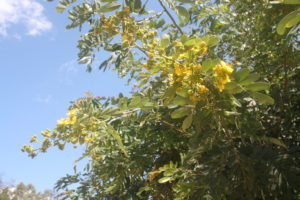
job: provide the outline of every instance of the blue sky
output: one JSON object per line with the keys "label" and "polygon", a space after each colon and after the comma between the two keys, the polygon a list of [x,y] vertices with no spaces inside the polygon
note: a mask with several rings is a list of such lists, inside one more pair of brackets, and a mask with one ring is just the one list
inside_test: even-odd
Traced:
{"label": "blue sky", "polygon": [[80,154],[82,150],[69,148],[64,151],[52,149],[47,154],[41,154],[33,160],[19,150],[23,145],[27,144],[31,136],[49,128],[53,128],[57,120],[65,116],[69,102],[83,96],[84,92],[89,91],[98,96],[113,96],[121,92],[129,93],[130,87],[125,85],[126,81],[119,79],[115,73],[109,72],[102,73],[96,70],[87,74],[85,66],[77,65],[76,60],[78,51],[76,47],[79,34],[78,30],[66,31],[65,26],[68,22],[66,15],[54,12],[57,2],[48,3],[42,0],[0,0],[0,89],[1,93],[0,108],[0,177],[9,183],[15,182],[33,183],[39,191],[52,188],[56,180],[68,173],[72,173],[73,162]]}

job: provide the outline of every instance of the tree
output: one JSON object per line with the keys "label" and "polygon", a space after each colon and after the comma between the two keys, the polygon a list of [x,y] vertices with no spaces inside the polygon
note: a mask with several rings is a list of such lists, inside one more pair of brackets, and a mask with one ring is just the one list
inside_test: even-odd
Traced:
{"label": "tree", "polygon": [[36,191],[35,187],[31,184],[26,185],[22,182],[14,186],[1,186],[0,189],[0,200],[54,200],[54,193],[50,190],[46,190],[42,193]]}
{"label": "tree", "polygon": [[[90,161],[85,170],[62,178],[57,182],[57,189],[62,190],[61,196],[66,199],[172,199],[180,200],[197,199],[258,199],[297,199],[300,190],[299,133],[299,55],[297,26],[283,37],[275,32],[279,22],[285,15],[294,10],[294,6],[271,4],[267,1],[254,1],[157,0],[162,9],[153,13],[148,12],[148,1],[128,0],[121,2],[112,0],[83,2],[76,4],[71,0],[61,0],[57,8],[57,12],[62,12],[70,5],[69,16],[71,23],[66,28],[90,27],[89,31],[82,35],[78,43],[79,53],[79,63],[86,64],[90,72],[99,49],[112,52],[111,56],[100,65],[100,69],[111,67],[124,77],[136,82],[134,93],[129,98],[121,94],[117,97],[106,98],[98,97],[88,94],[72,103],[66,117],[58,121],[57,126],[53,131],[47,130],[41,133],[44,138],[40,147],[36,149],[32,146],[24,146],[23,151],[34,157],[40,152],[46,152],[51,145],[63,149],[66,143],[86,146],[81,158],[88,157]],[[37,136],[33,136],[30,142],[38,142]],[[71,187],[79,183],[79,187]]]}

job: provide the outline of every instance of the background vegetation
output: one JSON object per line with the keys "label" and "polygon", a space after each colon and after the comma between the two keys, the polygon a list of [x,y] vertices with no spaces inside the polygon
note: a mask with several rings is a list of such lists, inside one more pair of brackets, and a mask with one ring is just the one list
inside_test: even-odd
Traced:
{"label": "background vegetation", "polygon": [[21,182],[16,185],[7,185],[2,182],[2,180],[0,180],[0,200],[54,200],[54,192],[50,190],[46,190],[42,193],[36,191],[35,187],[31,184],[29,184],[27,185]]}

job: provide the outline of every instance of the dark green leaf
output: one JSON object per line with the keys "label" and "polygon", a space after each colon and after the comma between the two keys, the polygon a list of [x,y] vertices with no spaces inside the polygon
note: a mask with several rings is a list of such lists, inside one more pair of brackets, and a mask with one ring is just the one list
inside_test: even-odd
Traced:
{"label": "dark green leaf", "polygon": [[184,120],[182,124],[182,129],[184,130],[188,129],[191,125],[193,120],[193,115],[191,114],[187,116]]}

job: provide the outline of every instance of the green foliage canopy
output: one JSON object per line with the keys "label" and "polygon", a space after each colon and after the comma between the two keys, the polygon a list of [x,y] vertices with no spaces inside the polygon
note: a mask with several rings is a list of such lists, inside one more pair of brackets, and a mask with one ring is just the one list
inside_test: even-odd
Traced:
{"label": "green foliage canopy", "polygon": [[79,27],[87,30],[78,42],[79,54],[79,63],[87,65],[89,71],[93,70],[93,62],[101,50],[112,52],[111,56],[100,65],[100,69],[111,68],[130,81],[136,82],[132,95],[128,97],[121,95],[109,98],[96,97],[90,94],[73,102],[65,118],[59,120],[55,129],[42,132],[43,140],[39,142],[37,136],[32,137],[31,142],[41,143],[40,147],[36,149],[32,146],[24,146],[23,150],[33,157],[40,152],[46,152],[50,146],[56,146],[63,150],[66,143],[85,146],[85,151],[80,159],[87,157],[91,160],[84,171],[69,175],[59,180],[57,186],[63,199],[174,199],[178,200],[201,199],[250,199],[296,199],[300,189],[299,152],[299,52],[297,27],[282,37],[276,33],[276,27],[281,19],[295,8],[289,5],[271,4],[267,1],[254,1],[157,0],[162,9],[154,12],[148,12],[148,1],[134,0],[119,1],[115,0],[87,1],[61,0],[57,8],[57,12],[62,12],[69,7],[69,17],[71,21],[67,29]]}

